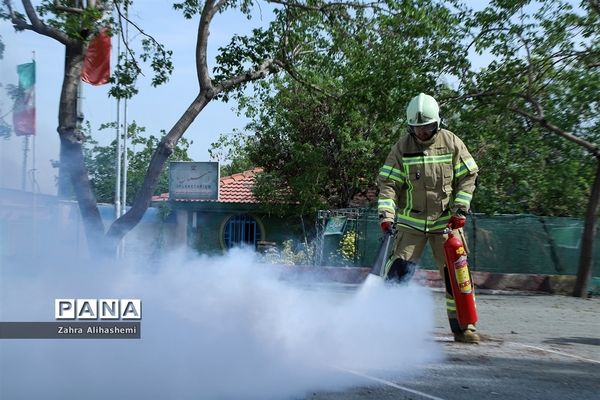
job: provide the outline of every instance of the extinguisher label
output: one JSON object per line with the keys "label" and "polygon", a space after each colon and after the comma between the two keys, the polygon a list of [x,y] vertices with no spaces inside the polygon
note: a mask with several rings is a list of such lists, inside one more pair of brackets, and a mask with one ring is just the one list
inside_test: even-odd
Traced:
{"label": "extinguisher label", "polygon": [[467,259],[463,256],[458,259],[455,263],[455,271],[456,279],[459,289],[463,293],[472,293],[472,287],[468,268]]}

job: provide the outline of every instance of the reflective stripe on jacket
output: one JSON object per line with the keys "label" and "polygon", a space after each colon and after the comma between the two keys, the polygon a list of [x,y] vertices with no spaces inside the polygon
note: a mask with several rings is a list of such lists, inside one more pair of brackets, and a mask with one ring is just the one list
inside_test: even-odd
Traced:
{"label": "reflective stripe on jacket", "polygon": [[478,169],[477,165],[461,139],[448,130],[441,129],[436,135],[435,140],[429,145],[420,144],[412,135],[403,136],[392,148],[378,176],[379,194],[378,209],[380,221],[396,221],[401,225],[416,229],[423,232],[438,231],[444,229],[452,215],[460,209],[467,212],[471,201]]}

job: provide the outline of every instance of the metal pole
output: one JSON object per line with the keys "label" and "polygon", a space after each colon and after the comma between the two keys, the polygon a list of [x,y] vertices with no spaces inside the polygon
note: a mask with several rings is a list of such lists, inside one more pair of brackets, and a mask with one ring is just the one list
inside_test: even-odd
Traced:
{"label": "metal pole", "polygon": [[29,135],[25,135],[23,139],[23,155],[22,174],[22,178],[21,187],[22,191],[26,191],[26,183],[27,169],[29,146]]}
{"label": "metal pole", "polygon": [[[115,219],[118,219],[121,215],[121,146],[120,123],[120,99],[117,97],[116,129],[116,158],[115,162],[116,168],[115,196]],[[121,32],[117,31],[117,56],[121,55],[120,54]]]}
{"label": "metal pole", "polygon": [[128,161],[128,145],[127,141],[128,135],[127,107],[127,98],[124,101],[124,108],[123,123],[124,129],[123,136],[123,157],[122,196],[122,214],[125,214],[127,206],[127,183]]}
{"label": "metal pole", "polygon": [[[38,241],[39,239],[37,230],[38,226],[37,219],[37,194],[36,187],[37,183],[36,176],[36,137],[37,131],[36,120],[34,117],[34,121],[33,132],[34,132],[33,139],[32,162],[32,174],[31,181],[33,208],[32,212],[33,216],[33,249],[32,253],[37,259],[38,247]],[[35,50],[32,53],[32,61],[34,64],[34,74],[38,73],[36,72],[35,56]],[[35,99],[35,87],[33,93],[33,103],[34,111],[36,106]],[[35,82],[35,75],[34,80]]]}
{"label": "metal pole", "polygon": [[[124,129],[123,136],[123,161],[122,194],[122,215],[126,213],[127,209],[127,183],[128,161],[128,148],[127,142],[128,132],[127,109],[127,97],[124,101],[123,124]],[[128,22],[126,19],[125,26],[124,40],[128,40]],[[128,7],[125,3],[125,13],[127,19],[128,17]],[[128,55],[126,53],[126,60],[128,59]]]}
{"label": "metal pole", "polygon": [[[37,173],[36,166],[36,137],[37,131],[36,120],[34,117],[34,131],[33,140],[32,163],[32,180],[31,185],[32,189],[32,193],[34,193],[34,200],[35,198],[35,186],[37,185],[36,174]],[[35,88],[33,91],[33,105],[35,111],[35,98],[36,100],[35,92]],[[35,67],[35,50],[32,53],[32,60]],[[36,73],[35,70],[34,68],[34,73]]]}
{"label": "metal pole", "polygon": [[120,122],[120,99],[117,99],[116,129],[116,157],[115,161],[116,167],[115,197],[115,219],[118,219],[121,215],[121,166],[122,150],[121,145]]}
{"label": "metal pole", "polygon": [[38,238],[37,227],[38,227],[37,220],[37,192],[36,187],[37,183],[36,178],[36,169],[35,165],[36,153],[36,136],[34,133],[33,138],[33,144],[32,163],[33,165],[31,177],[31,184],[33,207],[33,253],[34,257],[37,257],[38,242]]}
{"label": "metal pole", "polygon": [[36,169],[36,134],[35,136],[34,134],[33,139],[32,161],[31,188],[32,192],[35,193],[37,184],[36,175],[37,170]]}
{"label": "metal pole", "polygon": [[[128,168],[127,145],[128,128],[127,115],[127,98],[125,98],[123,108],[123,131],[122,164],[122,169],[117,173],[120,173],[121,194],[120,213],[117,218],[126,213],[127,209],[127,174]],[[122,258],[125,254],[125,239],[123,238],[120,242],[118,248],[118,256]],[[124,41],[128,41],[128,22],[126,19],[125,28],[125,32],[120,36]],[[125,13],[127,19],[128,17],[128,7],[126,2],[125,4]],[[128,53],[126,52],[125,56],[128,61]],[[119,157],[119,162],[121,162],[121,157]]]}

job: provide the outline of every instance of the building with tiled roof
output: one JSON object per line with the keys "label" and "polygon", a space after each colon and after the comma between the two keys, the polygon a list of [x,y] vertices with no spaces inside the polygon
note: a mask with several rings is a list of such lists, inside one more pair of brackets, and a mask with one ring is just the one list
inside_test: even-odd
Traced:
{"label": "building with tiled roof", "polygon": [[262,172],[263,168],[254,168],[250,170],[219,178],[218,200],[210,200],[195,198],[174,198],[168,192],[152,198],[153,205],[168,204],[176,215],[179,227],[179,236],[184,236],[189,246],[203,253],[208,253],[221,250],[240,245],[254,246],[255,248],[274,245],[287,239],[299,221],[279,218],[268,214],[253,194],[253,190],[256,180],[256,176]]}
{"label": "building with tiled roof", "polygon": [[[219,200],[189,199],[172,199],[177,202],[208,202],[231,203],[245,204],[258,203],[253,193],[256,175],[262,172],[263,168],[254,168],[254,169],[231,175],[220,178],[219,193]],[[168,192],[160,195],[152,197],[152,202],[157,202],[168,201],[170,197]]]}
{"label": "building with tiled roof", "polygon": [[255,179],[256,175],[262,172],[263,168],[255,168],[251,170],[221,178],[220,182],[219,201],[225,203],[259,203],[252,192],[255,184]]}

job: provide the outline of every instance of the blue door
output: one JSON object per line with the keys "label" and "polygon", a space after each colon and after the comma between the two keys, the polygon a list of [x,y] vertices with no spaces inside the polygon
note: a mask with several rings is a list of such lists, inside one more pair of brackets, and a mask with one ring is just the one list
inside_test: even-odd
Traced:
{"label": "blue door", "polygon": [[260,229],[255,219],[247,214],[237,215],[230,217],[226,224],[224,231],[224,242],[227,248],[231,248],[237,246],[250,246],[254,248],[256,247],[256,242],[261,239],[261,234]]}

